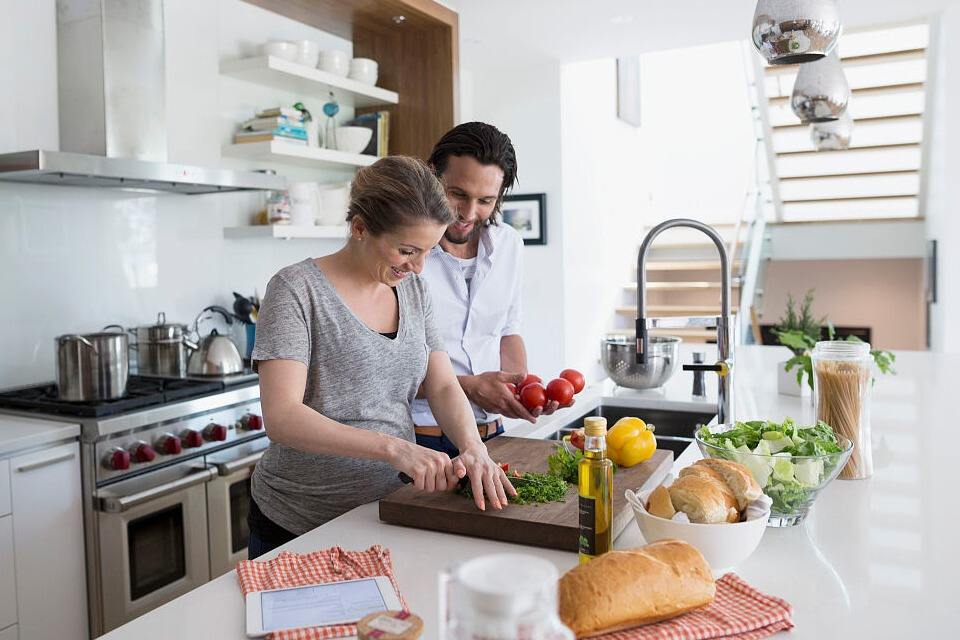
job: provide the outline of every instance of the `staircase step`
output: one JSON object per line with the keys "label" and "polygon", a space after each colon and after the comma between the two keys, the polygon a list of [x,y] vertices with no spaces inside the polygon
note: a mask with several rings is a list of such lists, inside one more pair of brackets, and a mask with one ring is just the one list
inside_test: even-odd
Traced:
{"label": "staircase step", "polygon": [[[646,268],[648,272],[661,271],[684,271],[717,270],[721,269],[719,260],[673,260],[651,261],[647,261]],[[737,270],[739,266],[739,260],[732,265],[733,270]]]}
{"label": "staircase step", "polygon": [[[698,290],[721,289],[721,282],[687,281],[679,281],[675,282],[667,281],[648,281],[646,286],[648,290],[668,291],[685,291]],[[628,283],[624,288],[630,291],[636,291],[637,287],[637,283]],[[735,289],[739,287],[739,283],[733,281],[732,288]]]}
{"label": "staircase step", "polygon": [[[647,304],[646,311],[654,317],[663,316],[719,316],[721,310],[719,305],[693,305],[671,304]],[[636,318],[636,306],[625,306],[615,308],[615,314],[631,318]],[[732,309],[731,312],[736,315],[736,309]]]}

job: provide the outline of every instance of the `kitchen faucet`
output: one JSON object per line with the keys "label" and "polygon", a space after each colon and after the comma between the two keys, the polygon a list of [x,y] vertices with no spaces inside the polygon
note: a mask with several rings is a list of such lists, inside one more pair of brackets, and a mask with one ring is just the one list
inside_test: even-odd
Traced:
{"label": "kitchen faucet", "polygon": [[[637,364],[646,364],[649,347],[649,330],[654,329],[717,328],[718,361],[714,364],[700,364],[682,365],[685,371],[710,371],[718,373],[718,423],[723,424],[733,421],[732,401],[733,344],[731,338],[734,321],[730,308],[731,284],[730,267],[727,252],[721,237],[712,227],[693,219],[671,219],[657,225],[647,234],[639,250],[637,272],[638,281],[637,288],[636,349]],[[719,252],[721,275],[721,316],[706,316],[646,318],[646,275],[645,266],[650,247],[654,241],[663,231],[675,227],[687,227],[701,231],[711,239]]]}

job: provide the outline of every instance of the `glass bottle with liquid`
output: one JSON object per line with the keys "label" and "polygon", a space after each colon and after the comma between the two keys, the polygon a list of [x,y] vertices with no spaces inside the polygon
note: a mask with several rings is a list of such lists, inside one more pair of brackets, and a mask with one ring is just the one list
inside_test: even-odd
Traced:
{"label": "glass bottle with liquid", "polygon": [[602,417],[587,417],[584,422],[585,439],[584,454],[578,465],[579,507],[579,560],[582,564],[597,556],[612,549],[612,494],[613,464],[606,454],[606,438],[607,426],[606,419]]}

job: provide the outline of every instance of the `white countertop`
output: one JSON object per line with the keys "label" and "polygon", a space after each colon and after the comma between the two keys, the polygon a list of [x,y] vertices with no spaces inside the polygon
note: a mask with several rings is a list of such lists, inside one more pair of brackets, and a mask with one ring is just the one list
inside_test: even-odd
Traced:
{"label": "white countertop", "polygon": [[64,442],[78,438],[80,434],[80,425],[26,417],[7,415],[0,415],[0,458],[38,447]]}
{"label": "white countertop", "polygon": [[[787,638],[857,638],[950,637],[960,626],[960,607],[948,603],[960,564],[954,540],[960,519],[955,508],[958,503],[947,461],[954,428],[953,397],[960,356],[907,352],[898,354],[897,375],[878,379],[873,397],[874,475],[870,480],[833,482],[821,495],[806,522],[790,529],[767,529],[758,550],[735,571],[755,587],[793,603],[795,628]],[[378,521],[376,503],[356,509],[284,546],[289,551],[306,552],[338,545],[355,550],[379,543],[391,549],[396,576],[412,610],[425,618],[427,639],[437,638],[437,572],[455,559],[506,550],[537,554],[566,571],[578,562],[574,554],[386,525]],[[107,635],[112,639],[195,638],[240,640],[243,636],[243,602],[233,573],[223,576]],[[777,395],[775,366],[788,353],[780,348],[748,347],[738,350],[735,383],[735,414],[738,419],[793,417],[803,421],[812,418],[810,399]],[[685,409],[703,407],[691,407],[690,374],[680,373],[660,392],[620,391],[616,404]],[[511,436],[547,433],[595,406],[611,387],[601,383],[581,393],[574,408],[533,425],[510,428]],[[615,543],[619,549],[643,545],[639,530],[632,522]],[[690,449],[677,461],[677,468],[688,465],[698,454]]]}

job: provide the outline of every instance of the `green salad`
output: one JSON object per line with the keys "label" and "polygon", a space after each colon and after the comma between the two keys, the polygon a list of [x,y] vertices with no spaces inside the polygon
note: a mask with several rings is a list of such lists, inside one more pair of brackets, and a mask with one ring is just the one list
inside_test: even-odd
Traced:
{"label": "green salad", "polygon": [[726,457],[747,466],[765,493],[773,500],[772,511],[776,513],[793,513],[814,498],[813,494],[833,471],[837,463],[841,461],[843,451],[832,428],[821,420],[812,426],[801,427],[788,417],[783,423],[764,421],[737,422],[732,428],[714,433],[709,426],[702,426],[697,434],[702,441],[727,453]]}

